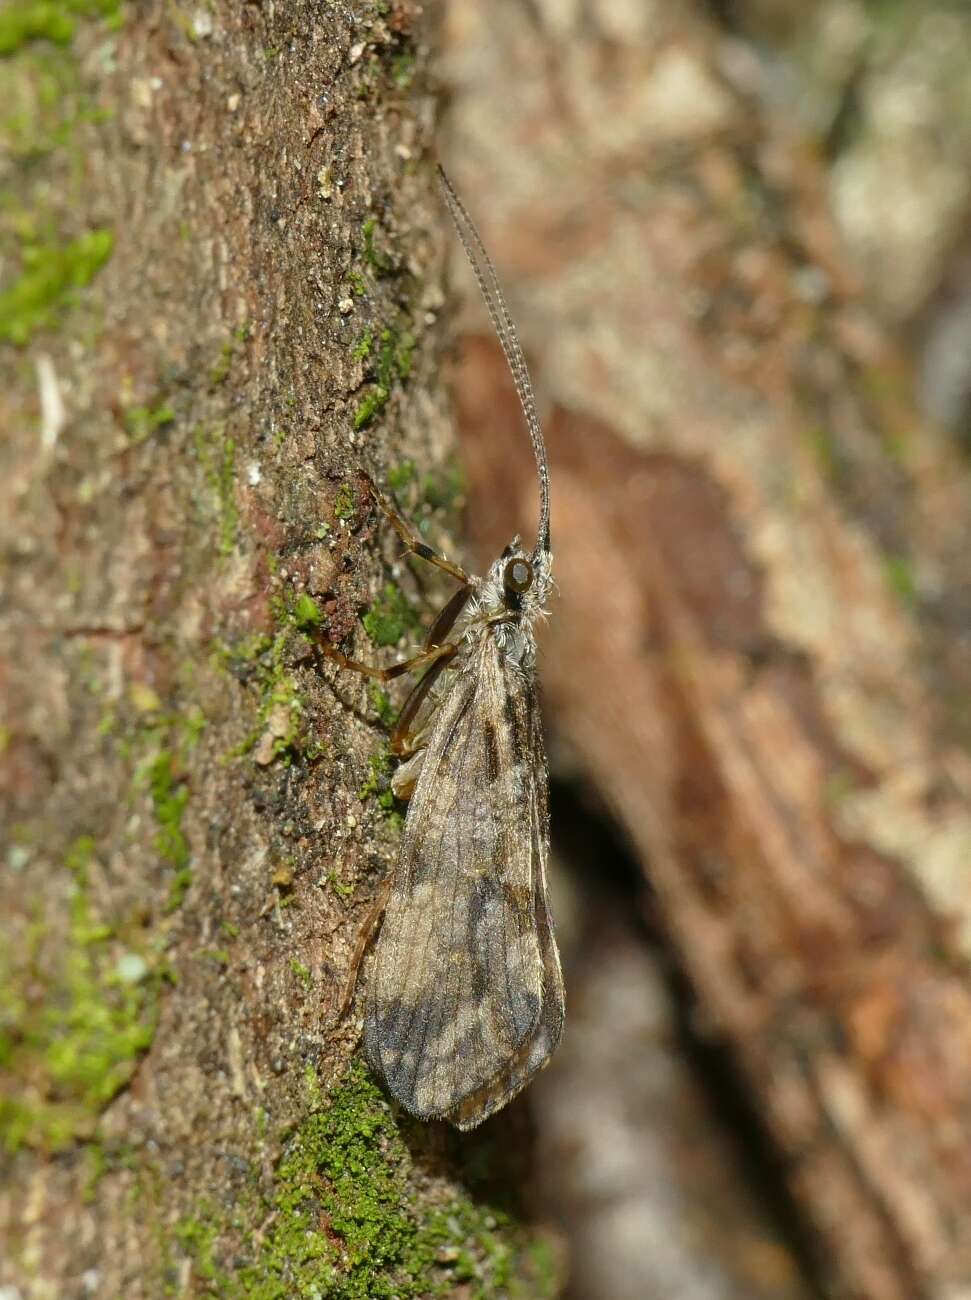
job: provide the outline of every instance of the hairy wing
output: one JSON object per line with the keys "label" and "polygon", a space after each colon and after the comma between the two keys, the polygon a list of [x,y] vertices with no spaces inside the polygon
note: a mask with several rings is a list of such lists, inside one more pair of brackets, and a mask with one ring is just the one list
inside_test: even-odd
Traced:
{"label": "hairy wing", "polygon": [[549,901],[547,874],[549,837],[548,814],[548,779],[539,710],[534,698],[530,703],[529,717],[532,734],[530,752],[532,756],[531,813],[533,896],[533,918],[539,943],[543,971],[541,1012],[534,1030],[493,1078],[479,1090],[466,1096],[445,1118],[462,1130],[473,1128],[509,1102],[547,1062],[559,1043],[565,1016],[564,987]]}
{"label": "hairy wing", "polygon": [[446,1115],[500,1074],[535,1033],[544,1009],[544,957],[534,921],[536,816],[535,769],[528,750],[535,737],[535,702],[530,684],[508,670],[492,637],[488,635],[439,707],[406,820],[399,862],[373,959],[366,997],[364,1051],[394,1094],[411,1113],[427,1118]]}

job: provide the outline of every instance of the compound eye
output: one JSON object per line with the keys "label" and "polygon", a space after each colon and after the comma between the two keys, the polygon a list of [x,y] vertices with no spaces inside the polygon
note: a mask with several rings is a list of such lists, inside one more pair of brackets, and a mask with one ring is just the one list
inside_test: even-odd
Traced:
{"label": "compound eye", "polygon": [[533,569],[531,564],[526,558],[513,558],[505,565],[503,577],[504,587],[509,591],[518,595],[527,591],[533,582]]}

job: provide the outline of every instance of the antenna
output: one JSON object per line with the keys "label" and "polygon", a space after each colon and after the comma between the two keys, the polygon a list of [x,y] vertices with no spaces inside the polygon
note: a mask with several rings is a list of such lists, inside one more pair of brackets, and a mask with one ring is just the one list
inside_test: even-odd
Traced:
{"label": "antenna", "polygon": [[533,559],[550,550],[550,514],[548,461],[531,383],[522,349],[499,284],[495,269],[472,220],[440,164],[438,169],[447,205],[480,289],[516,387],[536,460],[539,481],[540,513]]}

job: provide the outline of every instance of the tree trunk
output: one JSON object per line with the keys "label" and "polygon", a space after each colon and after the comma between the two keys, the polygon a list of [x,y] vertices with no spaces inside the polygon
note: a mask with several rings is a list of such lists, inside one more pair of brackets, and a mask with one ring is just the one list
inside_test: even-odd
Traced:
{"label": "tree trunk", "polygon": [[435,110],[417,8],[409,3],[118,4],[7,7],[0,14],[0,100],[16,108],[4,121],[0,342],[5,596],[0,648],[5,700],[2,769],[6,814],[0,1051],[3,1164],[0,1283],[22,1297],[189,1295],[411,1297],[445,1294],[552,1293],[556,1270],[547,1239],[522,1224],[508,1163],[492,1141],[457,1143],[438,1128],[405,1122],[353,1058],[355,1023],[336,1023],[337,1001],[359,928],[395,850],[396,816],[383,771],[388,697],[316,661],[309,636],[324,623],[344,637],[362,614],[373,644],[392,646],[432,614],[434,591],[423,591],[359,491],[358,466],[391,483],[435,543],[447,537],[458,492],[440,383],[443,223],[428,155]]}
{"label": "tree trunk", "polygon": [[[971,1286],[971,985],[970,766],[967,751],[969,470],[953,448],[914,414],[907,366],[869,313],[826,211],[823,174],[812,151],[753,97],[756,68],[709,24],[701,6],[502,3],[487,22],[474,5],[453,5],[448,69],[466,93],[456,96],[454,174],[484,223],[547,399],[557,600],[543,648],[542,674],[554,736],[620,820],[643,864],[665,931],[693,985],[704,1024],[729,1042],[803,1212],[816,1229],[822,1271],[835,1292],[876,1300],[954,1300]],[[475,528],[486,552],[535,517],[534,481],[504,368],[494,343],[472,332],[458,381]]]}

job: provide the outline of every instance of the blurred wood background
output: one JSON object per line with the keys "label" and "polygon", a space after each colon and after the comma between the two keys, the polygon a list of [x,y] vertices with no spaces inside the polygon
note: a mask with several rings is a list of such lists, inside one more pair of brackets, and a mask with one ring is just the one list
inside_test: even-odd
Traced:
{"label": "blurred wood background", "polygon": [[[967,76],[967,19],[940,7],[918,44],[919,14],[886,32],[863,6],[832,6],[800,23],[798,7],[744,5],[720,25],[704,4],[555,3],[450,6],[444,66],[457,91],[449,118],[450,164],[499,263],[543,393],[555,486],[554,551],[559,593],[544,645],[542,670],[551,725],[572,769],[620,823],[649,883],[662,930],[696,996],[707,1034],[729,1043],[754,1106],[778,1150],[799,1209],[814,1228],[823,1283],[839,1293],[883,1299],[965,1296],[971,1283],[971,1004],[971,815],[969,811],[969,480],[958,401],[948,430],[915,406],[915,379],[933,368],[920,334],[967,231],[967,124],[953,109],[954,87],[913,87],[934,53]],[[527,454],[500,356],[471,310],[455,386],[470,481],[472,530],[484,556],[536,511]],[[880,178],[869,101],[889,98],[896,54],[900,100],[911,90],[922,131],[902,132],[894,159],[918,188],[907,199],[926,224],[906,245],[898,170]],[[843,84],[779,87],[782,74],[797,78],[797,53],[841,21],[858,47],[845,53]],[[855,135],[839,142],[836,123],[849,93],[857,100]],[[941,157],[928,143],[937,107]]]}

